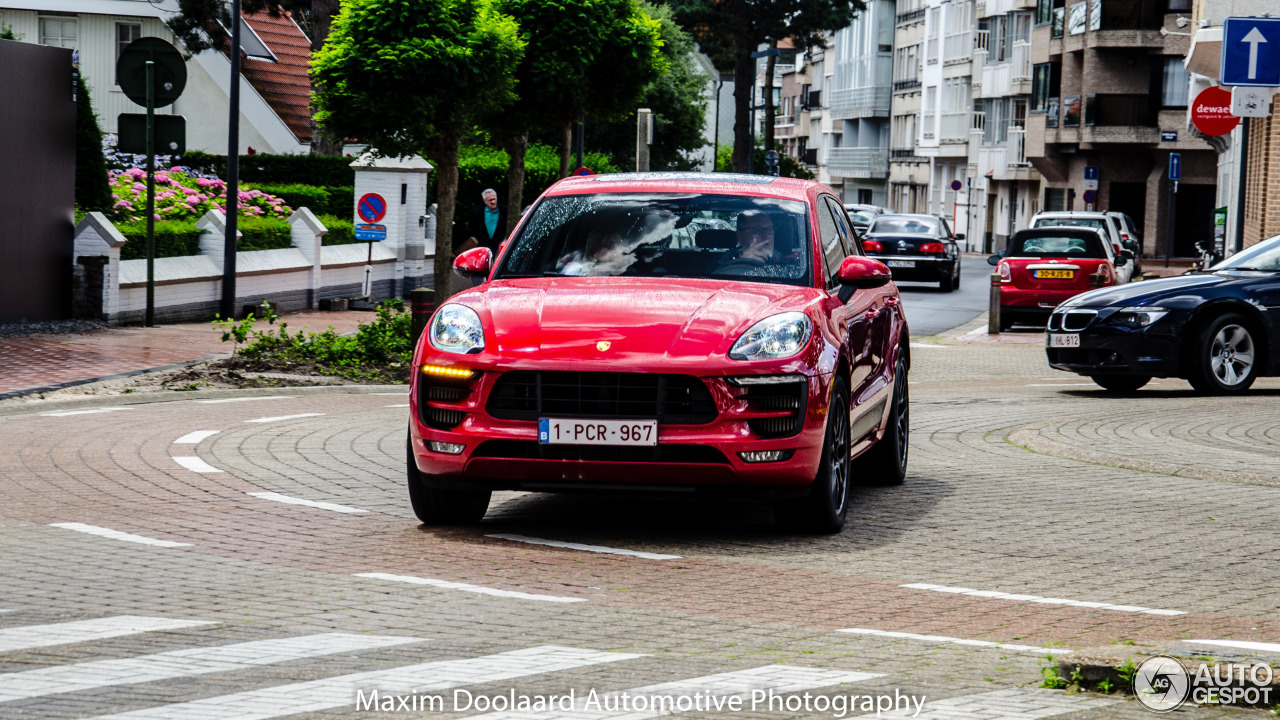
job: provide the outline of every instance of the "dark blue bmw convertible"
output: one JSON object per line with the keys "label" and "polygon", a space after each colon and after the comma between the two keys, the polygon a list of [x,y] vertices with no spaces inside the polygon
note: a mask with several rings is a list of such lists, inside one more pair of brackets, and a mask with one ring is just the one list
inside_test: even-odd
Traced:
{"label": "dark blue bmw convertible", "polygon": [[1202,273],[1095,290],[1074,297],[1059,305],[1051,315],[1046,332],[1046,350],[1051,367],[1084,375],[1108,390],[1128,393],[1145,385],[1154,377],[1185,377],[1198,392],[1209,394],[1244,393],[1259,376],[1280,375],[1280,235],[1234,255]]}

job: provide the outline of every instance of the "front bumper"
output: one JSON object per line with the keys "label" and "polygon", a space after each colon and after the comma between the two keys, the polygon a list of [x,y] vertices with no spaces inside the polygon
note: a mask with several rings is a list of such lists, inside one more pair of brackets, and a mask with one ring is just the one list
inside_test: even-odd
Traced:
{"label": "front bumper", "polygon": [[[537,419],[504,419],[490,414],[487,405],[502,372],[483,372],[473,380],[464,398],[441,402],[423,393],[425,382],[415,373],[411,404],[410,439],[422,480],[432,487],[545,491],[598,490],[662,491],[725,490],[761,491],[784,495],[805,493],[816,475],[821,456],[831,375],[804,375],[804,404],[796,413],[797,432],[783,437],[763,437],[752,430],[751,419],[758,419],[762,411],[724,377],[701,377],[715,403],[715,418],[701,424],[658,424],[658,446],[540,445]],[[750,463],[741,459],[740,451],[787,450],[781,461]],[[462,419],[450,428],[426,422],[432,409],[459,413]],[[464,446],[458,455],[432,451],[432,440]],[[549,411],[547,417],[566,417]]]}
{"label": "front bumper", "polygon": [[[1158,377],[1176,377],[1180,375],[1179,362],[1180,341],[1177,330],[1181,323],[1178,318],[1168,316],[1145,328],[1133,328],[1107,322],[1107,318],[1118,309],[1114,308],[1089,309],[1083,308],[1070,308],[1075,313],[1097,312],[1096,316],[1084,326],[1068,323],[1065,327],[1058,321],[1062,313],[1055,314],[1046,333],[1046,352],[1049,365],[1054,368],[1083,375],[1134,375]],[[1051,335],[1074,334],[1079,335],[1080,346],[1073,348],[1049,348]]]}

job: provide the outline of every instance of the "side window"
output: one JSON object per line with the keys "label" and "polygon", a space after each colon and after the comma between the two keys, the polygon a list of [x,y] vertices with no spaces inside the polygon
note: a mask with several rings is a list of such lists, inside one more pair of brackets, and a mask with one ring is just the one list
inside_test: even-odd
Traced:
{"label": "side window", "polygon": [[836,276],[840,265],[846,256],[839,229],[830,208],[830,200],[823,200],[816,209],[818,216],[821,246],[825,265],[827,272],[827,285],[829,289],[837,285]]}
{"label": "side window", "polygon": [[827,204],[835,219],[846,256],[859,254],[856,230],[841,204],[828,198]]}

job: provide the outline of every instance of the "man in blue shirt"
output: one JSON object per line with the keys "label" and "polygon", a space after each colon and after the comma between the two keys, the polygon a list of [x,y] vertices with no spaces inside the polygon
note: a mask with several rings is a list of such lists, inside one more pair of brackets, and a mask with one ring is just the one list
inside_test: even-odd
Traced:
{"label": "man in blue shirt", "polygon": [[472,214],[468,228],[468,236],[475,238],[479,246],[488,247],[496,254],[500,243],[506,238],[507,208],[498,204],[498,196],[496,191],[491,188],[482,191],[483,206],[479,208]]}

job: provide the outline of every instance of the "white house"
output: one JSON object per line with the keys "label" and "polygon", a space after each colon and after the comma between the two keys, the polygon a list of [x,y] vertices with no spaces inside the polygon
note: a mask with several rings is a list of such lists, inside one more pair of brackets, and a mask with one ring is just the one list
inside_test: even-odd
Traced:
{"label": "white house", "polygon": [[[103,131],[116,132],[118,114],[146,112],[124,95],[115,78],[115,63],[122,49],[139,37],[161,37],[187,52],[163,23],[176,9],[176,0],[0,0],[0,27],[8,26],[23,41],[76,49]],[[243,58],[241,85],[240,152],[308,153],[311,139],[308,66],[311,42],[292,19],[258,14],[244,18],[242,46],[249,56]],[[188,78],[185,91],[177,102],[156,112],[183,115],[187,125],[187,149],[220,154],[227,153],[230,75],[230,60],[224,52],[211,50],[197,54],[187,62]]]}

